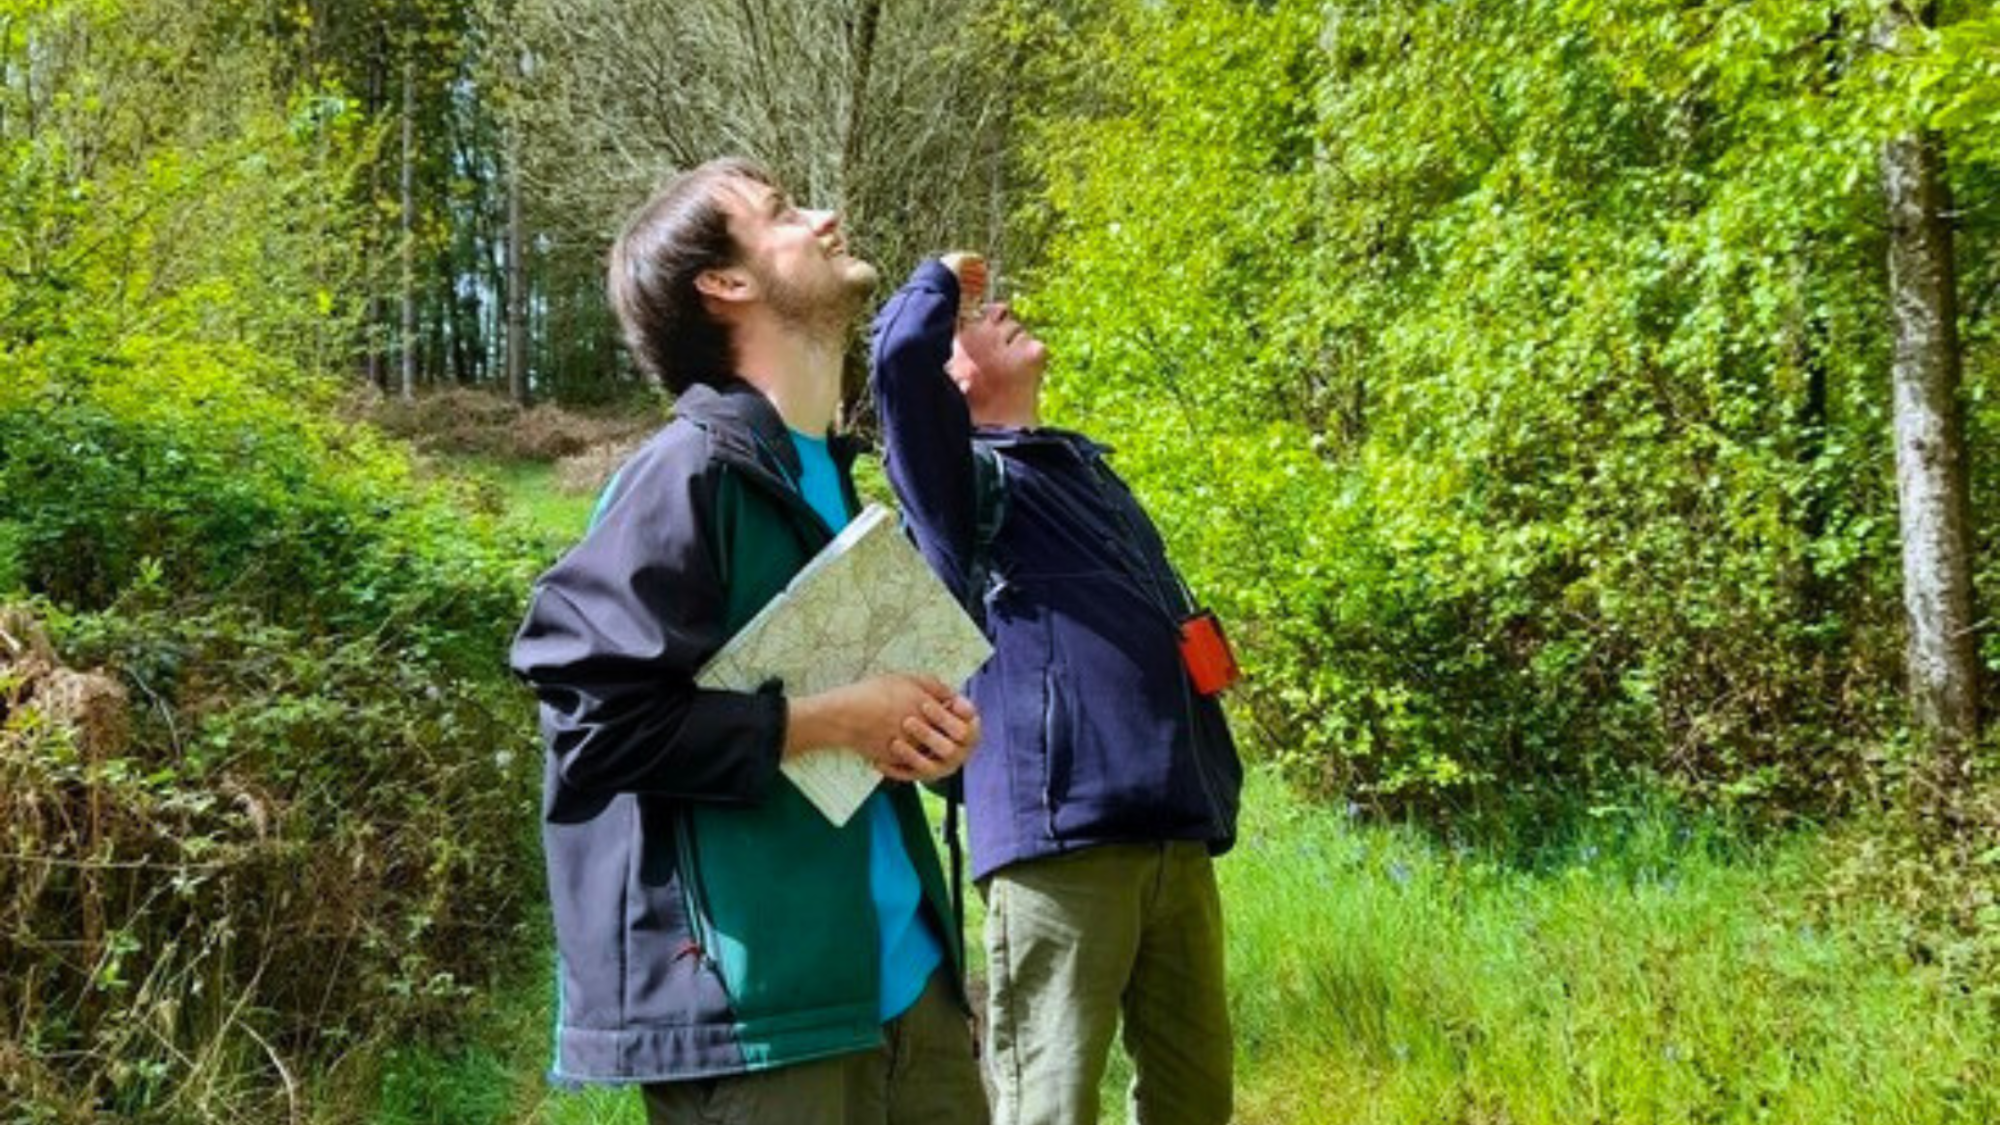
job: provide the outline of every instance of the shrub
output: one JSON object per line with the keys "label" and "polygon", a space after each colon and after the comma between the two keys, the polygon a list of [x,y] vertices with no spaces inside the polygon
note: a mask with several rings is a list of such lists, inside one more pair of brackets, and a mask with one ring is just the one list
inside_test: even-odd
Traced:
{"label": "shrub", "polygon": [[174,1111],[180,1119],[268,1121],[300,1071],[344,1045],[446,1016],[517,937],[532,879],[525,858],[533,759],[518,700],[503,683],[455,675],[384,635],[318,636],[273,623],[241,606],[160,601],[152,585],[111,614],[54,615],[60,646],[105,670],[79,674],[54,661],[23,614],[7,619],[7,633],[29,637],[29,658],[0,663],[10,702],[0,732],[0,789],[10,830],[0,853],[0,1002],[30,1034],[0,1055],[0,1093],[78,1121],[100,1111],[142,1121]]}
{"label": "shrub", "polygon": [[548,462],[582,454],[597,446],[626,441],[660,424],[657,404],[634,409],[632,402],[622,403],[618,414],[585,414],[546,402],[523,410],[502,396],[477,390],[453,389],[422,394],[410,402],[375,396],[357,412],[387,431],[431,453]]}
{"label": "shrub", "polygon": [[[1024,304],[1052,343],[1048,417],[1100,435],[1161,524],[1194,586],[1237,627],[1249,677],[1237,700],[1262,746],[1322,786],[1374,805],[1444,817],[1511,806],[1618,805],[1653,787],[1777,820],[1833,816],[1879,798],[1903,727],[1902,616],[1886,380],[1890,343],[1875,161],[1884,130],[1977,85],[1924,74],[1936,42],[1894,55],[1870,48],[1856,4],[1743,11],[1619,0],[1561,5],[1401,0],[1383,4],[1113,3],[1067,27],[1022,23],[1042,108],[1027,151],[1045,185],[1033,214],[1054,232]],[[1991,417],[1991,311],[1966,319],[1974,463],[1999,451]],[[1951,134],[1961,186],[1996,182],[1990,138]],[[1963,236],[1990,273],[1992,226]],[[1996,565],[1988,526],[1980,565],[1989,599]]]}
{"label": "shrub", "polygon": [[332,417],[333,379],[354,336],[358,265],[345,181],[365,141],[338,91],[280,92],[264,22],[231,6],[31,4],[0,23],[0,71],[37,80],[0,82],[0,309],[0,593],[26,598],[47,631],[9,615],[0,642],[0,1089],[8,1121],[268,1121],[285,1119],[302,1077],[358,1043],[425,1025],[512,947],[534,870],[528,701],[504,677],[503,650],[542,550],[508,537],[443,486],[421,484],[405,449]]}
{"label": "shrub", "polygon": [[582,452],[562,458],[556,465],[556,483],[562,491],[572,494],[596,494],[601,492],[621,466],[635,454],[646,439],[646,434],[625,440],[603,443]]}

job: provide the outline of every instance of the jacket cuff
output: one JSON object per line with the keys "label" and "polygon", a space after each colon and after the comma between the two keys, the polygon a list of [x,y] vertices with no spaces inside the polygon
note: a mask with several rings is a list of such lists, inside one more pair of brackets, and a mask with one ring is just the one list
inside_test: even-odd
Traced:
{"label": "jacket cuff", "polygon": [[913,272],[906,287],[928,289],[946,296],[955,306],[961,297],[958,279],[939,259],[929,258],[920,263]]}
{"label": "jacket cuff", "polygon": [[764,725],[770,734],[759,748],[760,756],[754,768],[755,790],[751,795],[752,801],[760,801],[767,797],[773,784],[779,779],[789,727],[789,706],[782,681],[774,678],[759,686],[754,696],[759,705],[769,713],[770,717]]}

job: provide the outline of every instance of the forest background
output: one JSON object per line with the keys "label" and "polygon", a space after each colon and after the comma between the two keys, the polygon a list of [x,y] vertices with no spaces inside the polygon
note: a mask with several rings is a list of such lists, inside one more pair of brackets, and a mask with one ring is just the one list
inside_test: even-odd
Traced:
{"label": "forest background", "polygon": [[[1055,355],[1049,417],[1107,438],[1191,581],[1231,624],[1249,674],[1234,719],[1290,811],[1400,828],[1437,858],[1540,878],[1579,853],[1679,832],[1677,848],[1793,857],[1799,910],[1852,936],[1851,957],[1914,982],[1963,1055],[1903,1103],[1912,1120],[1981,1120],[2000,1011],[2000,628],[2000,15],[1989,2],[1615,0],[745,0],[647,5],[598,0],[0,0],[0,599],[0,1069],[7,1120],[347,1120],[387,1051],[464,1035],[462,1013],[543,943],[533,807],[540,766],[527,703],[500,661],[530,580],[576,529],[517,516],[506,475],[578,454],[583,488],[669,408],[620,355],[600,292],[604,251],[621,218],[666,173],[728,151],[763,159],[805,200],[842,208],[854,241],[893,280],[939,249],[980,247]],[[1475,1081],[1483,1036],[1445,1021],[1433,1032],[1460,1099],[1431,1120],[1537,1120]],[[1772,1105],[1713,1076],[1692,1107]],[[1325,1055],[1375,1033],[1353,1025],[1311,1041]],[[1870,1063],[1814,1062],[1866,1086]],[[858,376],[846,417],[871,428]]]}

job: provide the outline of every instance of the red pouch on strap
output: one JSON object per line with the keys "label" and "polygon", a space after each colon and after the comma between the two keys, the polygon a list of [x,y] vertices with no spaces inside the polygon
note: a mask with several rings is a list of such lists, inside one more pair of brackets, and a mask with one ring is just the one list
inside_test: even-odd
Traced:
{"label": "red pouch on strap", "polygon": [[1206,696],[1216,695],[1233,685],[1241,678],[1241,672],[1219,620],[1212,611],[1203,609],[1181,622],[1178,628],[1181,655],[1196,690]]}

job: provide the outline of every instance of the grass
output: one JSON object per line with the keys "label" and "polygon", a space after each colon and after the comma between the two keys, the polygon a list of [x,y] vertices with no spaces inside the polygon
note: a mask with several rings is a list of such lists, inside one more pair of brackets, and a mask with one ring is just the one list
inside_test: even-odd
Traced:
{"label": "grass", "polygon": [[[1888,919],[1849,917],[1831,925],[1814,912],[1812,843],[1749,851],[1654,820],[1596,826],[1530,869],[1472,850],[1444,848],[1412,831],[1352,823],[1336,811],[1302,802],[1267,773],[1252,771],[1242,845],[1219,865],[1227,914],[1232,1005],[1239,1048],[1239,1122],[1443,1123],[1740,1122],[1889,1125],[2000,1120],[2000,1039],[1992,1013],[1924,970],[1889,955]],[[468,1038],[450,1050],[401,1052],[386,1065],[374,1125],[642,1122],[630,1092],[553,1093],[544,1083],[549,1011],[546,974],[535,970],[469,1013]],[[1123,1063],[1105,1082],[1106,1121],[1123,1120]]]}
{"label": "grass", "polygon": [[567,546],[583,534],[596,502],[596,495],[567,493],[557,488],[555,468],[551,463],[480,458],[461,458],[450,461],[451,470],[496,491],[509,517],[555,544]]}
{"label": "grass", "polygon": [[[1819,845],[1811,838],[1753,848],[1646,813],[1587,824],[1527,862],[1480,848],[1448,847],[1414,830],[1367,824],[1295,796],[1266,771],[1251,772],[1240,846],[1221,863],[1238,1062],[1238,1120],[1246,1125],[1340,1121],[1364,1125],[1517,1125],[1765,1123],[1769,1125],[1973,1125],[2000,1119],[2000,1016],[1931,967],[1907,961],[1893,916],[1821,909]],[[469,1009],[457,1043],[378,1057],[353,1084],[374,1091],[373,1125],[640,1125],[644,1117],[630,1091],[553,1092],[544,1081],[550,1020],[549,975],[538,963]],[[590,502],[556,495],[547,473],[512,469],[494,477],[521,512],[553,529],[582,528]],[[1102,1088],[1106,1122],[1121,1121],[1128,1067],[1116,1058]],[[982,911],[975,895],[967,914],[976,974]]]}
{"label": "grass", "polygon": [[1250,798],[1255,815],[1240,855],[1225,865],[1234,1005],[1245,1072],[1242,1121],[1580,1123],[1585,1122],[1984,1122],[2000,1118],[1995,1013],[1888,951],[1900,947],[1888,917],[1818,917],[1813,842],[1749,851],[1648,818],[1595,826],[1531,871],[1474,852],[1450,852],[1411,832],[1353,827],[1264,786]]}

